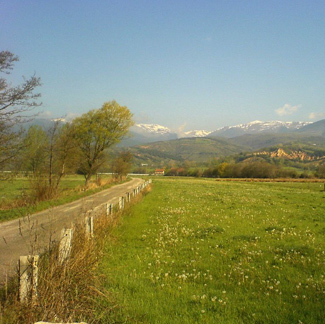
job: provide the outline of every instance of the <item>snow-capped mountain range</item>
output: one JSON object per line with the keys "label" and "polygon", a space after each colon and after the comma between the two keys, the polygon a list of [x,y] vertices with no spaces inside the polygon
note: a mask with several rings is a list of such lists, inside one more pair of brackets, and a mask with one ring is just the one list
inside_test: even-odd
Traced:
{"label": "snow-capped mountain range", "polygon": [[[241,135],[254,134],[280,134],[291,133],[293,132],[300,135],[304,134],[310,136],[325,136],[325,119],[313,123],[311,122],[293,122],[271,121],[266,122],[260,121],[254,121],[249,123],[223,127],[211,132],[204,130],[196,130],[181,132],[176,132],[165,126],[157,124],[136,124],[130,128],[130,136],[126,137],[118,146],[128,147],[148,143],[162,141],[174,140],[182,138],[205,137],[220,137],[229,138],[240,137]],[[32,121],[24,125],[27,130],[30,125],[38,125],[48,130],[53,124],[54,120],[41,118],[37,118]],[[66,122],[64,119],[62,122]]]}
{"label": "snow-capped mountain range", "polygon": [[212,136],[220,136],[229,138],[238,136],[246,134],[273,133],[284,133],[297,130],[312,123],[310,122],[293,122],[271,121],[266,122],[257,120],[246,124],[241,124],[233,126],[226,126],[218,129],[210,134]]}
{"label": "snow-capped mountain range", "polygon": [[170,129],[164,126],[163,126],[156,124],[137,124],[132,128],[135,130],[139,129],[138,130],[138,131],[143,132],[155,134],[167,134],[172,133]]}
{"label": "snow-capped mountain range", "polygon": [[204,137],[208,136],[211,132],[203,130],[197,130],[185,131],[187,132],[177,134],[176,132],[174,132],[167,127],[161,125],[155,124],[136,124],[130,129],[133,131],[137,133],[146,134],[144,133],[155,135],[174,135],[178,134],[177,135],[177,138],[188,137]]}
{"label": "snow-capped mountain range", "polygon": [[203,130],[194,130],[185,132],[184,133],[182,137],[204,137],[208,136],[211,132]]}
{"label": "snow-capped mountain range", "polygon": [[256,130],[259,132],[267,130],[273,130],[271,131],[278,129],[282,127],[289,129],[298,129],[311,123],[309,122],[292,122],[272,121],[265,122],[257,120],[246,124],[241,124],[233,126],[227,126],[219,129],[219,130],[236,128],[250,130]]}
{"label": "snow-capped mountain range", "polygon": [[257,120],[246,124],[240,124],[232,126],[227,126],[220,128],[213,132],[211,132],[204,130],[197,130],[187,131],[182,133],[178,133],[174,132],[167,127],[161,125],[155,124],[135,124],[131,129],[132,132],[146,136],[152,136],[156,138],[161,136],[166,137],[166,136],[170,139],[174,139],[188,137],[196,137],[219,136],[225,137],[229,138],[246,134],[271,133],[283,133],[297,130],[307,125],[311,124],[311,122],[293,122],[271,121],[265,122]]}

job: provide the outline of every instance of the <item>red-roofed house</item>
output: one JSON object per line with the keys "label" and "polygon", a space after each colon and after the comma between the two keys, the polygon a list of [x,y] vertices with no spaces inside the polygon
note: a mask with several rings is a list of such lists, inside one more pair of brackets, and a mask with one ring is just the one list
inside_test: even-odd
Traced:
{"label": "red-roofed house", "polygon": [[154,174],[157,175],[164,175],[164,169],[156,169]]}

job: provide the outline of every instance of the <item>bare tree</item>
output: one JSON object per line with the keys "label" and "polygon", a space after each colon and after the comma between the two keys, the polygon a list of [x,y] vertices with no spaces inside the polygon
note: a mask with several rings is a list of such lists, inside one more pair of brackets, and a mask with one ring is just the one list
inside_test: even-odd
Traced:
{"label": "bare tree", "polygon": [[20,59],[9,51],[1,51],[0,54],[0,167],[7,161],[14,157],[21,146],[17,132],[14,132],[13,127],[18,125],[31,117],[28,113],[41,104],[36,100],[40,97],[40,93],[34,93],[35,88],[41,85],[40,79],[34,75],[28,79],[24,79],[23,83],[13,87],[9,81],[1,75],[9,75],[13,69],[15,63]]}
{"label": "bare tree", "polygon": [[120,153],[117,158],[113,161],[112,170],[115,175],[115,178],[119,178],[121,182],[124,176],[125,178],[130,171],[131,171],[132,165],[132,161],[133,157],[131,153],[128,151],[123,151],[125,152],[120,152]]}
{"label": "bare tree", "polygon": [[53,192],[57,192],[61,179],[65,176],[66,172],[76,172],[79,156],[79,150],[73,132],[73,126],[69,123],[63,124],[60,120],[56,120],[54,124],[48,131],[48,175],[49,187]]}
{"label": "bare tree", "polygon": [[62,122],[57,119],[50,128],[46,130],[37,125],[30,126],[23,140],[23,147],[19,154],[19,158],[15,159],[17,162],[17,167],[24,170],[32,172],[34,184],[38,181],[39,187],[46,193],[46,197],[50,198],[58,192],[60,182],[67,172],[75,172],[79,160],[79,150],[75,141],[71,124]]}

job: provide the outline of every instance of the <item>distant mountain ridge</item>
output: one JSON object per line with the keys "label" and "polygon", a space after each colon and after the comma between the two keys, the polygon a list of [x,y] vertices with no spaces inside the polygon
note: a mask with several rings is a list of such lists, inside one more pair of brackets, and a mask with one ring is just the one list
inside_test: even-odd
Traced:
{"label": "distant mountain ridge", "polygon": [[312,123],[311,123],[299,129],[298,132],[302,134],[307,133],[317,136],[325,136],[325,119],[319,121]]}
{"label": "distant mountain ridge", "polygon": [[270,133],[286,133],[297,130],[314,123],[308,122],[291,122],[273,121],[269,121],[265,122],[257,120],[246,124],[241,124],[233,126],[227,126],[220,128],[209,135],[210,136],[220,136],[230,138],[247,134]]}
{"label": "distant mountain ridge", "polygon": [[289,134],[297,132],[302,133],[310,133],[310,135],[321,136],[325,135],[325,120],[322,120],[315,123],[309,122],[293,122],[271,121],[264,122],[258,120],[245,124],[240,124],[232,126],[227,126],[220,128],[213,132],[202,130],[193,130],[180,133],[173,132],[172,130],[167,127],[157,124],[135,124],[130,130],[132,135],[127,144],[125,141],[123,146],[128,146],[168,140],[174,139],[187,138],[222,137],[231,139],[245,135],[251,135],[258,134],[262,135],[269,134]]}
{"label": "distant mountain ridge", "polygon": [[154,142],[159,141],[165,141],[169,140],[178,139],[178,135],[170,130],[169,128],[161,125],[155,124],[136,124],[130,128],[130,136],[122,141],[120,146],[131,146]]}
{"label": "distant mountain ridge", "polygon": [[[194,130],[176,133],[167,127],[157,124],[136,124],[130,128],[130,136],[126,137],[119,145],[125,147],[160,141],[164,141],[185,138],[202,138],[207,137],[211,138],[220,137],[241,141],[245,138],[245,136],[249,136],[258,135],[262,138],[272,134],[274,137],[285,136],[293,137],[296,136],[325,136],[325,119],[313,123],[311,122],[293,122],[271,121],[264,122],[258,120],[245,124],[240,124],[232,126],[227,126],[220,128],[213,132],[211,132],[204,130]],[[24,126],[28,127],[31,125],[39,125],[47,129],[52,125],[55,120],[41,118],[37,118]],[[251,139],[246,137],[246,141]],[[62,120],[63,124],[66,120]]]}
{"label": "distant mountain ridge", "polygon": [[133,127],[134,130],[140,132],[148,132],[154,134],[170,134],[172,133],[170,129],[164,126],[156,124],[135,124]]}
{"label": "distant mountain ridge", "polygon": [[188,131],[184,133],[184,136],[179,136],[182,137],[187,137],[185,138],[192,137],[206,137],[212,133],[210,131],[202,130],[191,130],[193,131]]}
{"label": "distant mountain ridge", "polygon": [[[247,124],[243,124],[221,128],[216,132],[204,134],[204,131],[199,131],[187,132],[188,138],[184,137],[178,138],[171,140],[158,140],[159,137],[151,137],[151,142],[144,143],[129,148],[133,154],[136,161],[140,163],[158,163],[170,161],[182,161],[186,160],[199,162],[208,161],[212,158],[223,157],[244,152],[257,152],[256,154],[266,155],[308,161],[323,159],[325,146],[325,119],[315,123],[305,122],[280,122],[276,121],[268,122],[255,121]],[[165,134],[166,129],[159,127],[149,127],[151,132],[147,131],[147,136],[152,136],[155,129],[162,129]],[[272,151],[266,154],[268,147],[272,147]],[[170,131],[169,135],[173,134],[177,137],[177,134]],[[146,129],[142,129],[142,134],[146,131]]]}

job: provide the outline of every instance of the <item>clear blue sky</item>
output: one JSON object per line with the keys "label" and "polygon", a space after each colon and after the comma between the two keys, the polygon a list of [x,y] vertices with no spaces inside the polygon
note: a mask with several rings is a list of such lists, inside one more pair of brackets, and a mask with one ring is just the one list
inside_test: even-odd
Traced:
{"label": "clear blue sky", "polygon": [[0,50],[9,50],[21,57],[13,73],[13,83],[22,82],[22,75],[30,76],[35,72],[42,80],[42,114],[53,117],[80,114],[94,108],[100,108],[105,101],[115,100],[132,111],[136,122],[161,124],[176,130],[177,128],[214,130],[222,126],[249,122],[254,120],[313,121],[325,118],[325,1],[273,0],[222,1],[160,0],[134,1],[64,0],[0,0]]}

